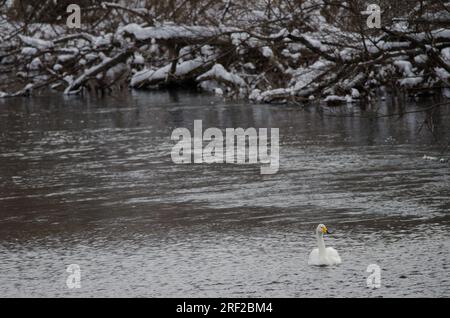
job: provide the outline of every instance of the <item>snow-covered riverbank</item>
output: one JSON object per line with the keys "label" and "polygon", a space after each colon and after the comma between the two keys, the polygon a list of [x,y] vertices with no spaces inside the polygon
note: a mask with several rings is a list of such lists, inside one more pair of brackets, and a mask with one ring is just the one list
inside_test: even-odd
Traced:
{"label": "snow-covered riverbank", "polygon": [[[270,1],[256,1],[242,5],[226,0],[196,7],[176,2],[176,8],[187,11],[179,18],[157,15],[155,7],[145,4],[104,3],[87,9],[104,17],[95,23],[84,24],[78,29],[70,29],[63,23],[25,23],[9,18],[6,6],[2,13],[0,57],[0,67],[3,76],[0,97],[23,96],[44,87],[60,90],[66,94],[78,94],[87,90],[98,92],[123,89],[127,86],[150,89],[166,86],[187,85],[228,97],[243,98],[258,102],[302,102],[318,98],[332,103],[351,102],[366,97],[381,87],[386,87],[395,95],[401,93],[416,94],[433,89],[450,98],[449,82],[450,72],[450,5],[440,1],[418,1],[416,6],[393,19],[383,19],[380,29],[369,29],[366,24],[366,16],[360,13],[366,6],[352,1],[347,2],[316,0],[300,1],[294,6],[288,1],[280,1],[276,5]],[[389,3],[381,7],[381,16],[389,14]]]}

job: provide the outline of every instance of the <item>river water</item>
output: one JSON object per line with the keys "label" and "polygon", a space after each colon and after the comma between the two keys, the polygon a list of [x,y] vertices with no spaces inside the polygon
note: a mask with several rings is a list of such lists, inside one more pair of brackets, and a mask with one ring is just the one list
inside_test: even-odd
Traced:
{"label": "river water", "polygon": [[[383,297],[450,296],[450,164],[422,159],[423,155],[448,157],[426,128],[419,131],[425,115],[418,113],[396,118],[366,118],[367,111],[359,111],[359,107],[343,106],[337,109],[302,108],[284,105],[259,105],[225,101],[219,98],[191,93],[132,92],[107,98],[75,97],[47,94],[31,98],[0,99],[0,296],[135,297],[217,297],[221,296],[254,297]],[[275,175],[261,175],[259,165],[214,164],[175,165],[170,158],[172,130],[178,127],[192,128],[194,119],[203,119],[203,127],[234,128],[280,128],[280,169]],[[334,267],[312,267],[307,265],[308,254],[316,244],[314,230],[318,223],[325,223],[334,234],[326,237],[326,244],[339,250],[343,263]],[[436,134],[440,143],[450,140],[450,112],[447,106],[436,118]],[[81,271],[81,288],[69,289],[66,284],[69,264],[79,264]],[[381,268],[380,289],[368,288],[366,269],[372,263]],[[397,112],[386,101],[377,105],[380,111]],[[409,109],[433,102],[409,102]]]}

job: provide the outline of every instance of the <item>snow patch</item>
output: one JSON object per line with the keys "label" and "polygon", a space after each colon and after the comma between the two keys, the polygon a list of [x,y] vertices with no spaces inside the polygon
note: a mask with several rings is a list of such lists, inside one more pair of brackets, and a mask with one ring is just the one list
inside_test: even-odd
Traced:
{"label": "snow patch", "polygon": [[246,85],[245,81],[239,76],[229,72],[220,64],[215,64],[209,71],[197,77],[197,80],[200,81],[208,79],[215,79],[220,81],[224,81],[241,87],[245,87]]}

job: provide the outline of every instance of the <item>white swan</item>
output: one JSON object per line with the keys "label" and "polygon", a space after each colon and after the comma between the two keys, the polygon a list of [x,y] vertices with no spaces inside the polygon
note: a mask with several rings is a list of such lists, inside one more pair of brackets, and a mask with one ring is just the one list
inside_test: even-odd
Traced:
{"label": "white swan", "polygon": [[309,256],[308,265],[336,265],[341,263],[341,259],[338,253],[334,248],[330,247],[325,247],[323,236],[325,234],[330,234],[326,226],[322,224],[319,224],[316,230],[316,235],[318,244],[318,248],[312,250]]}

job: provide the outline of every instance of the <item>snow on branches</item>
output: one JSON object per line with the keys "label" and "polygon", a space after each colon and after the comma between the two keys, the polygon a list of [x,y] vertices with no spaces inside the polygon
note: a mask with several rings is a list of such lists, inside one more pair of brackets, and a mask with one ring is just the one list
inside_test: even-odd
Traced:
{"label": "snow on branches", "polygon": [[198,2],[173,0],[176,7],[160,13],[150,0],[144,8],[107,1],[87,9],[103,18],[73,31],[60,23],[22,23],[2,13],[0,53],[0,66],[4,79],[0,85],[0,97],[26,95],[41,88],[59,89],[66,94],[77,94],[89,90],[109,90],[126,87],[153,89],[163,86],[188,85],[219,94],[247,98],[256,102],[300,102],[312,99],[322,99],[329,102],[350,102],[368,95],[380,86],[402,90],[448,88],[450,76],[450,7],[443,1],[417,1],[417,5],[390,20],[384,20],[381,29],[369,30],[359,14],[358,1],[301,0],[293,7],[291,1],[264,2],[254,1],[242,5],[228,1]]}

